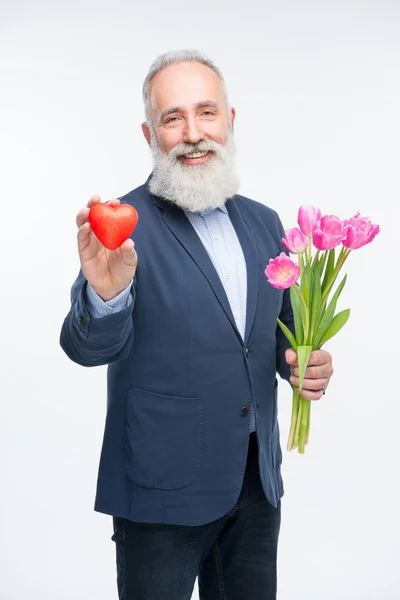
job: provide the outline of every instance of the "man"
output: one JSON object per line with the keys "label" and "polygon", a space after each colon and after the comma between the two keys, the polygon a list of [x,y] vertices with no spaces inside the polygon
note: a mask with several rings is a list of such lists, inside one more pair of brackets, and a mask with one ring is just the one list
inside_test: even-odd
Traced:
{"label": "man", "polygon": [[[136,207],[140,221],[132,237],[114,251],[107,251],[95,237],[88,222],[89,207],[101,199],[95,195],[77,217],[81,271],[71,291],[72,306],[62,328],[61,345],[71,359],[84,366],[108,364],[108,408],[99,472],[95,510],[114,516],[119,598],[126,600],[190,600],[197,574],[201,599],[269,600],[276,599],[276,559],[280,520],[280,500],[283,490],[280,468],[282,458],[277,420],[277,372],[294,385],[299,384],[296,355],[276,326],[278,316],[293,329],[289,294],[271,287],[263,273],[268,261],[282,251],[283,228],[275,211],[238,194],[233,133],[235,109],[230,109],[222,75],[212,62],[196,52],[184,51],[165,54],[154,62],[143,86],[146,121],[141,127],[153,154],[154,170],[145,185],[110,203],[126,202]],[[303,396],[318,401],[332,376],[331,356],[323,350],[314,352],[304,380]]]}

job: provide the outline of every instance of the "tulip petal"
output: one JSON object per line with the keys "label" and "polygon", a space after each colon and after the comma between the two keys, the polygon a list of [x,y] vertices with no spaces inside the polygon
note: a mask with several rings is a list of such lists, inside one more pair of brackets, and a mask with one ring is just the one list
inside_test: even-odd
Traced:
{"label": "tulip petal", "polygon": [[295,263],[282,251],[279,256],[273,259],[270,259],[269,264],[265,270],[265,274],[267,277],[270,284],[277,289],[286,289],[293,285],[298,279],[300,272],[300,267]]}

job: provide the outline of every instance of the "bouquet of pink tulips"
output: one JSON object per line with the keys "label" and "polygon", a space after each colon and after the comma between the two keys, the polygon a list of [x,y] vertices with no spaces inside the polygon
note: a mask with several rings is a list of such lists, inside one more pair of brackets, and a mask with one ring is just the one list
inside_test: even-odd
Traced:
{"label": "bouquet of pink tulips", "polygon": [[[329,301],[328,299],[340,272],[351,251],[370,243],[381,229],[378,225],[374,225],[366,218],[357,213],[353,218],[343,221],[334,215],[322,216],[318,208],[307,206],[301,206],[298,212],[298,223],[299,227],[287,230],[282,241],[289,252],[298,256],[297,265],[283,252],[277,257],[270,260],[265,272],[270,284],[279,289],[290,289],[290,298],[293,311],[295,334],[278,318],[278,323],[284,334],[297,354],[299,373],[299,388],[293,387],[293,397],[291,425],[287,447],[289,451],[298,447],[298,452],[303,454],[309,438],[310,424],[310,405],[311,401],[301,396],[301,392],[305,371],[312,351],[321,348],[323,344],[337,334],[349,318],[350,308],[335,314],[337,301],[345,285],[347,274],[343,278]],[[313,257],[313,245],[316,251]],[[340,252],[335,252],[340,245]]]}

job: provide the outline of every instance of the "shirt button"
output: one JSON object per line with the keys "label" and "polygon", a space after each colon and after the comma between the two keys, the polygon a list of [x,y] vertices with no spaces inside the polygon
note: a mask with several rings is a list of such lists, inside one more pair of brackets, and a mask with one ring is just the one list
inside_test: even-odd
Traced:
{"label": "shirt button", "polygon": [[248,405],[246,405],[242,407],[241,411],[243,416],[246,416],[248,414],[249,410],[249,409]]}

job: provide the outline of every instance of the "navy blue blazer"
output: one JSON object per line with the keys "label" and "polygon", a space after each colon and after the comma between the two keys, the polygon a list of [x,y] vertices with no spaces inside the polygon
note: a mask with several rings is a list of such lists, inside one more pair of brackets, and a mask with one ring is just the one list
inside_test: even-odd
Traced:
{"label": "navy blue blazer", "polygon": [[98,319],[92,317],[88,309],[85,278],[81,272],[71,290],[71,308],[62,326],[60,344],[70,359],[83,366],[108,365],[108,393],[106,422],[98,475],[95,511],[142,522],[199,525],[219,518],[232,509],[240,494],[246,462],[251,409],[255,411],[261,480],[267,498],[275,507],[284,493],[280,469],[282,457],[277,419],[277,372],[286,380],[290,375],[283,351],[290,345],[277,327],[277,316],[294,330],[289,293],[275,289],[268,282],[264,272],[269,260],[284,250],[281,239],[284,233],[277,213],[264,205],[237,194],[226,203],[228,212],[243,249],[247,268],[247,315],[244,341],[238,332],[224,288],[205,248],[182,210],[152,195],[145,184],[124,196],[121,201],[135,206],[139,215],[138,225],[133,235],[139,260],[132,290],[133,303],[121,312]]}

